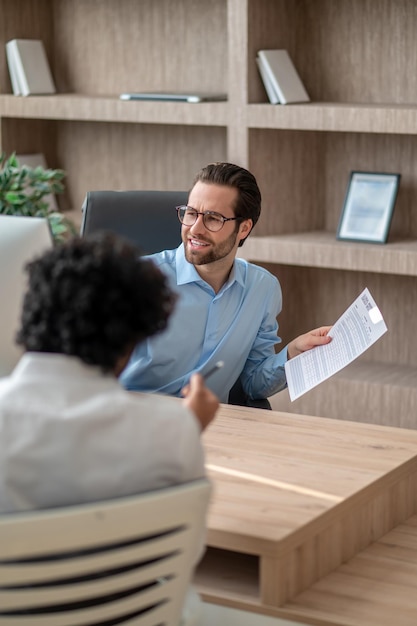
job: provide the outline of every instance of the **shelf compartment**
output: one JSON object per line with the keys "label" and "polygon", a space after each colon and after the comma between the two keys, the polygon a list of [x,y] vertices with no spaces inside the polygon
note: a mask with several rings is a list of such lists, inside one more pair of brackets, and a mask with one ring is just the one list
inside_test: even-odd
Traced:
{"label": "shelf compartment", "polygon": [[205,554],[197,568],[194,581],[206,601],[214,598],[218,599],[220,589],[223,600],[231,602],[233,606],[244,604],[246,609],[247,603],[251,603],[255,606],[260,606],[259,573],[259,558],[255,556],[211,547],[207,547]]}
{"label": "shelf compartment", "polygon": [[336,233],[351,171],[401,173],[401,181],[391,224],[389,241],[417,240],[417,220],[415,208],[417,200],[417,181],[414,164],[417,158],[417,135],[346,132],[328,132],[279,129],[249,129],[249,140],[251,156],[248,168],[255,174],[262,193],[262,213],[254,235],[264,235],[320,231]]}
{"label": "shelf compartment", "polygon": [[62,168],[67,172],[65,196],[57,196],[61,210],[72,210],[71,216],[79,226],[81,218],[81,207],[87,191],[108,189],[112,190],[133,189],[187,190],[199,167],[209,162],[226,158],[226,129],[222,127],[157,124],[128,124],[120,122],[107,123],[95,121],[3,118],[1,120],[2,149],[8,153],[15,151],[19,154],[42,152],[49,166]]}
{"label": "shelf compartment", "polygon": [[417,240],[395,242],[384,244],[371,244],[355,242],[338,241],[334,233],[322,231],[315,231],[281,235],[257,237],[253,236],[249,237],[239,252],[240,256],[252,261],[263,263],[274,263],[284,265],[290,265],[369,272],[410,276],[417,276]]}
{"label": "shelf compartment", "polygon": [[267,100],[255,61],[256,54],[259,49],[276,48],[287,49],[312,101],[319,102],[345,102],[378,105],[386,103],[406,105],[414,105],[417,101],[417,79],[415,73],[408,71],[404,59],[415,59],[415,34],[417,27],[417,14],[414,3],[410,0],[352,0],[336,3],[332,0],[274,0],[248,0],[249,29],[248,38],[248,65],[249,101],[255,103]]}

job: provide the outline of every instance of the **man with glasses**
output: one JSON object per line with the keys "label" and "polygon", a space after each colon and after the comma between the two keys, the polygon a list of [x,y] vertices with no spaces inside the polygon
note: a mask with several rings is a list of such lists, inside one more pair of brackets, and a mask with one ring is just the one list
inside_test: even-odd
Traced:
{"label": "man with glasses", "polygon": [[194,371],[205,373],[219,361],[223,361],[224,367],[211,376],[208,385],[223,402],[227,402],[230,390],[239,376],[244,391],[249,401],[269,397],[286,387],[284,361],[309,349],[329,342],[328,331],[330,327],[321,327],[296,338],[276,355],[274,346],[279,342],[277,316],[282,310],[281,288],[277,279],[265,269],[235,257],[238,247],[242,245],[259,218],[261,207],[261,196],[255,177],[245,169],[229,163],[213,163],[203,168],[196,176],[186,206],[177,207],[178,218],[181,223],[182,243],[176,250],[169,250],[149,256],[168,278],[170,286],[179,296],[176,309],[165,332],[148,340],[136,348],[128,365],[121,376],[121,382],[130,390],[164,393],[178,396]]}

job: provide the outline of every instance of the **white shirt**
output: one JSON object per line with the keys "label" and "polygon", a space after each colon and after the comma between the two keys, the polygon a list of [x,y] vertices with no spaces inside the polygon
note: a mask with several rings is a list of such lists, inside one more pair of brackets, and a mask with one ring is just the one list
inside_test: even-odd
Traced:
{"label": "white shirt", "polygon": [[175,399],[162,396],[130,393],[125,391],[113,376],[103,375],[98,368],[86,366],[77,358],[54,354],[26,353],[8,378],[0,379],[0,513],[46,508],[89,502],[134,494],[162,487],[185,482],[204,476],[204,456],[200,438],[200,427],[194,415]]}

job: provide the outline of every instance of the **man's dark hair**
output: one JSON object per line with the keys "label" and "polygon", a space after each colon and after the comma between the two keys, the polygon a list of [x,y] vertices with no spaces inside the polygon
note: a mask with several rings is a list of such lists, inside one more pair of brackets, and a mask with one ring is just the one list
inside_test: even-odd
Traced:
{"label": "man's dark hair", "polygon": [[29,277],[28,288],[24,298],[20,329],[17,335],[17,342],[29,351],[65,354],[78,357],[86,364],[100,366],[103,371],[113,371],[118,360],[136,343],[165,329],[176,298],[169,288],[166,279],[152,261],[140,258],[136,249],[128,242],[114,235],[109,233],[89,238],[76,237],[48,251],[25,267]]}
{"label": "man's dark hair", "polygon": [[[253,174],[247,170],[239,166],[225,162],[216,162],[206,166],[199,171],[196,176],[193,185],[199,182],[228,186],[237,189],[238,195],[236,205],[234,208],[235,216],[245,219],[251,219],[254,227],[259,218],[261,210],[261,194],[256,180]],[[245,238],[239,241],[239,246],[243,245]]]}

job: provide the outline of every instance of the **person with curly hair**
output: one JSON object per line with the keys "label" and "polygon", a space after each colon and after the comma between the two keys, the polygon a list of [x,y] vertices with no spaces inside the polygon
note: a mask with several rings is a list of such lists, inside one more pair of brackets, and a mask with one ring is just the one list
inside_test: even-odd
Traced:
{"label": "person with curly hair", "polygon": [[167,328],[176,299],[165,277],[151,261],[139,257],[134,247],[114,235],[107,234],[89,239],[75,238],[48,251],[27,265],[28,287],[24,298],[18,342],[26,350],[11,375],[0,382],[0,512],[3,513],[83,503],[123,496],[184,482],[204,476],[204,459],[200,433],[214,417],[219,404],[216,396],[206,388],[200,374],[193,374],[183,389],[183,401],[164,396],[126,392],[117,379],[127,362],[135,345]]}

